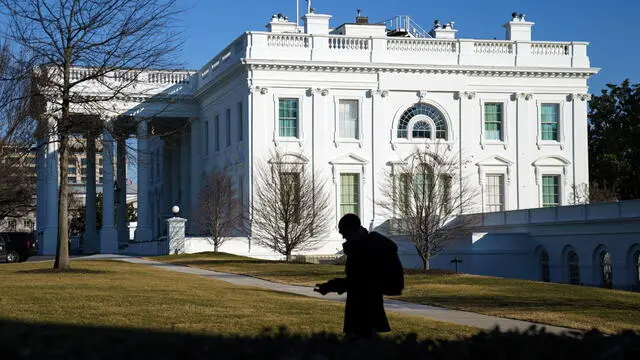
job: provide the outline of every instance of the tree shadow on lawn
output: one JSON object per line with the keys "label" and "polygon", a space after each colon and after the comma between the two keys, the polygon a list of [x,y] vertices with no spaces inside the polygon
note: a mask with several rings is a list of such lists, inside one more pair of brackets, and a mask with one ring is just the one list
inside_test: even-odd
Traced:
{"label": "tree shadow on lawn", "polygon": [[106,359],[137,358],[162,359],[374,359],[412,359],[416,358],[447,359],[505,358],[516,359],[555,359],[578,358],[582,360],[617,358],[637,358],[640,354],[640,334],[629,331],[610,336],[604,336],[597,332],[586,333],[583,338],[566,335],[556,335],[530,329],[525,332],[510,332],[502,333],[497,329],[490,332],[483,332],[465,339],[446,341],[418,340],[415,334],[391,337],[378,337],[371,339],[347,339],[340,335],[324,333],[305,335],[292,334],[283,328],[277,330],[267,329],[255,336],[232,336],[152,331],[141,329],[131,329],[34,323],[0,320],[0,347],[3,359],[36,359],[51,358]]}
{"label": "tree shadow on lawn", "polygon": [[589,309],[589,312],[603,311],[607,312],[616,311],[620,311],[637,312],[638,303],[614,302],[596,298],[589,298],[559,299],[545,298],[544,300],[534,297],[528,299],[525,295],[513,296],[507,296],[491,294],[443,294],[425,293],[424,295],[420,294],[412,295],[408,294],[393,298],[398,300],[417,303],[455,308],[484,309],[493,309],[508,308],[519,309],[523,311],[537,310],[550,311],[559,311],[559,309],[564,309],[572,311],[578,309]]}

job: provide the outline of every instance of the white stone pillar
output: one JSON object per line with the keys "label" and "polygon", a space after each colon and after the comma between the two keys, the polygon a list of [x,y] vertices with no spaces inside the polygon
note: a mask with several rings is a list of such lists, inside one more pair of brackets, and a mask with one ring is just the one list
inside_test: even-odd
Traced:
{"label": "white stone pillar", "polygon": [[86,191],[85,210],[85,227],[83,245],[83,253],[94,253],[99,250],[96,225],[96,134],[94,129],[90,129],[85,133],[87,162],[86,169],[87,169],[85,187]]}
{"label": "white stone pillar", "polygon": [[40,245],[40,251],[42,255],[55,255],[57,250],[58,228],[58,191],[59,187],[58,176],[58,149],[59,145],[57,136],[50,135],[46,148],[46,209],[43,217],[46,217],[46,225],[44,228],[42,243]]}
{"label": "white stone pillar", "polygon": [[117,154],[116,165],[117,169],[116,174],[116,180],[119,191],[117,195],[116,218],[116,224],[118,236],[118,242],[120,245],[128,243],[130,237],[126,217],[126,190],[127,186],[126,173],[127,162],[126,161],[126,135],[122,134],[117,138],[117,148],[116,150]]}
{"label": "white stone pillar", "polygon": [[46,197],[47,173],[45,153],[46,153],[46,144],[43,140],[38,141],[38,146],[36,156],[36,234],[38,241],[42,242],[42,234],[46,225]]}
{"label": "white stone pillar", "polygon": [[103,149],[103,200],[102,227],[100,231],[100,242],[99,253],[118,253],[118,235],[114,223],[114,182],[113,159],[114,155],[113,148],[113,140],[112,136],[109,132],[105,131],[103,135],[102,145]]}
{"label": "white stone pillar", "polygon": [[385,117],[386,115],[384,107],[385,99],[388,95],[388,90],[375,90],[373,89],[368,92],[371,99],[371,155],[371,171],[369,185],[372,196],[371,203],[371,221],[369,225],[369,230],[372,231],[379,227],[385,220],[376,203],[382,195],[379,188],[377,181],[379,181],[376,175],[384,175],[376,172],[386,168],[386,159],[382,156],[377,156],[376,148],[380,148],[380,144],[383,144],[389,140],[384,141],[388,136],[388,129],[381,130],[378,125],[386,122]]}
{"label": "white stone pillar", "polygon": [[182,218],[173,216],[175,217],[167,219],[167,235],[169,247],[168,252],[170,254],[181,254],[185,253],[185,227],[187,219]]}
{"label": "white stone pillar", "polygon": [[179,200],[183,209],[183,213],[186,218],[192,218],[193,210],[194,205],[191,203],[190,188],[191,186],[189,177],[191,165],[190,160],[190,133],[185,132],[181,135],[180,148],[180,179]]}
{"label": "white stone pillar", "polygon": [[138,171],[137,200],[137,226],[135,232],[135,241],[147,241],[152,239],[152,235],[149,218],[149,169],[150,165],[149,156],[149,145],[148,124],[146,120],[138,122],[137,135],[137,140],[138,144],[137,151],[137,167]]}
{"label": "white stone pillar", "polygon": [[[190,188],[190,202],[192,209],[191,215],[195,212],[194,208],[198,206],[198,197],[202,176],[202,162],[203,152],[201,146],[202,133],[200,128],[201,124],[200,120],[197,118],[191,118],[191,126],[190,130],[191,134],[190,139],[190,159],[191,165],[189,174]],[[198,230],[194,228],[192,221],[190,228],[192,232]]]}

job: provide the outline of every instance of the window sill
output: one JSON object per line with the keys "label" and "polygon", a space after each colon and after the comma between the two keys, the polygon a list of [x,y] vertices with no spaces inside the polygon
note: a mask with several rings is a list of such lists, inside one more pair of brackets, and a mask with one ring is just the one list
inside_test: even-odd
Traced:
{"label": "window sill", "polygon": [[435,140],[431,139],[396,139],[391,140],[392,150],[396,150],[399,145],[410,145],[423,144],[427,145],[427,148],[432,145],[441,144],[447,146],[450,151],[455,143],[453,141],[438,139]]}
{"label": "window sill", "polygon": [[543,148],[544,147],[559,147],[560,149],[564,149],[564,143],[560,141],[548,140],[539,140],[537,144],[539,150]]}
{"label": "window sill", "polygon": [[334,143],[337,148],[340,144],[358,144],[361,148],[363,145],[363,141],[358,139],[339,138],[339,139],[334,140]]}

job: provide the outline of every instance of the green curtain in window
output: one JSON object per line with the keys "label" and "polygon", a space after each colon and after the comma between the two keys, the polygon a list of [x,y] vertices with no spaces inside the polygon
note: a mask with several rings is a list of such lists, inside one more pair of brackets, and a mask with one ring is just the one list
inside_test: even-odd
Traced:
{"label": "green curtain in window", "polygon": [[485,140],[502,140],[502,124],[503,118],[502,103],[485,103]]}
{"label": "green curtain in window", "polygon": [[542,104],[541,109],[541,140],[547,140],[558,141],[559,139],[558,135],[559,113],[559,104]]}
{"label": "green curtain in window", "polygon": [[348,213],[353,213],[359,215],[359,174],[346,174],[340,174],[340,211],[342,216]]}
{"label": "green curtain in window", "polygon": [[297,137],[298,135],[298,99],[279,99],[279,136],[284,137]]}
{"label": "green curtain in window", "polygon": [[558,206],[560,202],[559,183],[559,176],[555,175],[542,175],[543,197],[543,207]]}

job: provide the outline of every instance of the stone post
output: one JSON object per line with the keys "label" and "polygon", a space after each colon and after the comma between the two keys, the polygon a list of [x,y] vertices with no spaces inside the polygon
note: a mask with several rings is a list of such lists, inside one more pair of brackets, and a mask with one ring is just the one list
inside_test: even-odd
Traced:
{"label": "stone post", "polygon": [[181,218],[176,216],[179,210],[178,206],[173,206],[174,217],[170,218],[166,220],[167,224],[167,231],[168,251],[170,255],[174,255],[181,254],[185,253],[185,226],[188,219]]}
{"label": "stone post", "polygon": [[40,251],[42,255],[55,255],[57,250],[58,228],[58,191],[59,187],[58,176],[58,149],[59,145],[57,136],[50,134],[46,148],[46,212],[44,218],[46,218],[46,225],[44,228],[43,238],[40,247]]}

